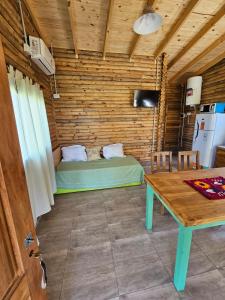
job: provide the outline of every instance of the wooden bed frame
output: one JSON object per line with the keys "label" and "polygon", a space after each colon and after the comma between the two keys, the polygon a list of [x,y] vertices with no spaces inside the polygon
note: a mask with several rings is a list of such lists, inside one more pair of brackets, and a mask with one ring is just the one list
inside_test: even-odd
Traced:
{"label": "wooden bed frame", "polygon": [[[65,186],[65,179],[60,180],[62,173],[68,173],[60,169],[60,168],[56,170],[56,181],[58,185],[57,190],[56,194],[63,194],[68,193],[85,191],[102,189],[129,186],[139,185],[143,183],[143,178],[144,170],[138,168],[135,176],[133,176],[131,181],[124,180],[124,177],[120,178],[121,174],[118,175],[119,179],[115,183],[111,180],[112,166],[110,163],[110,167],[108,170],[104,170],[105,174],[104,175],[108,176],[108,182],[103,180],[103,182],[100,181],[99,183],[92,179],[87,180],[87,177],[82,175],[82,169],[78,168],[77,171],[75,166],[74,170],[75,174],[70,174],[71,176],[74,175],[74,185],[72,184],[72,188],[62,187]],[[62,155],[61,147],[60,146],[52,151],[53,155],[54,165],[56,169],[61,161]],[[94,168],[93,171],[90,167],[90,172],[94,172],[92,177],[95,178],[94,174],[97,172]],[[107,159],[102,159],[97,163],[101,163]],[[74,172],[72,168],[69,172]],[[85,165],[85,171],[87,170]],[[61,174],[60,176],[60,172],[62,172]],[[67,176],[66,174],[63,175]]]}
{"label": "wooden bed frame", "polygon": [[55,169],[57,167],[60,162],[62,157],[61,148],[62,147],[58,147],[54,150],[53,151],[53,157]]}

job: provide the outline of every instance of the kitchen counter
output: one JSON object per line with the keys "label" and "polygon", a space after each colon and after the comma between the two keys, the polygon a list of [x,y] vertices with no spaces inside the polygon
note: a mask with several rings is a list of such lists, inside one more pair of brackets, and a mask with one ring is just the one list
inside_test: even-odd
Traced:
{"label": "kitchen counter", "polygon": [[225,167],[225,146],[219,146],[217,147],[216,156],[215,163],[215,167]]}

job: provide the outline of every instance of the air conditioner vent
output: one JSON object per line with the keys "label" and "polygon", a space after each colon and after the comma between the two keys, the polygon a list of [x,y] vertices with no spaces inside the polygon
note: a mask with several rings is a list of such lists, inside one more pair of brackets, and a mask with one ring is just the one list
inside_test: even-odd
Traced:
{"label": "air conditioner vent", "polygon": [[45,44],[42,39],[36,37],[30,36],[29,35],[29,40],[31,52],[31,58],[39,67],[45,74],[50,75],[55,74],[55,64],[54,59],[52,56],[52,55],[49,50]]}

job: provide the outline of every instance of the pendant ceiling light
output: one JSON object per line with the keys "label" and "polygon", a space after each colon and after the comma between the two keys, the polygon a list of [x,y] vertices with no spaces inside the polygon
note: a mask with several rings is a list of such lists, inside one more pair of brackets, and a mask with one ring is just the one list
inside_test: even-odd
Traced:
{"label": "pendant ceiling light", "polygon": [[151,6],[148,6],[145,10],[143,15],[136,20],[133,26],[133,30],[138,34],[142,35],[146,35],[150,33],[156,32],[160,27],[162,23],[162,17],[158,14],[154,12]]}

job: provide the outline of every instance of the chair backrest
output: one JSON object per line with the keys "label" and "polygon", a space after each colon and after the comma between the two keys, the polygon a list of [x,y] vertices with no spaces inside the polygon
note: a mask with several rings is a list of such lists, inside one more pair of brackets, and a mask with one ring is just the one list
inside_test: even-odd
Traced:
{"label": "chair backrest", "polygon": [[187,170],[200,169],[199,160],[199,151],[179,151],[178,154],[178,171],[183,171]]}
{"label": "chair backrest", "polygon": [[162,172],[171,172],[172,170],[172,152],[168,151],[163,151],[161,152],[155,152],[151,153],[151,173]]}

